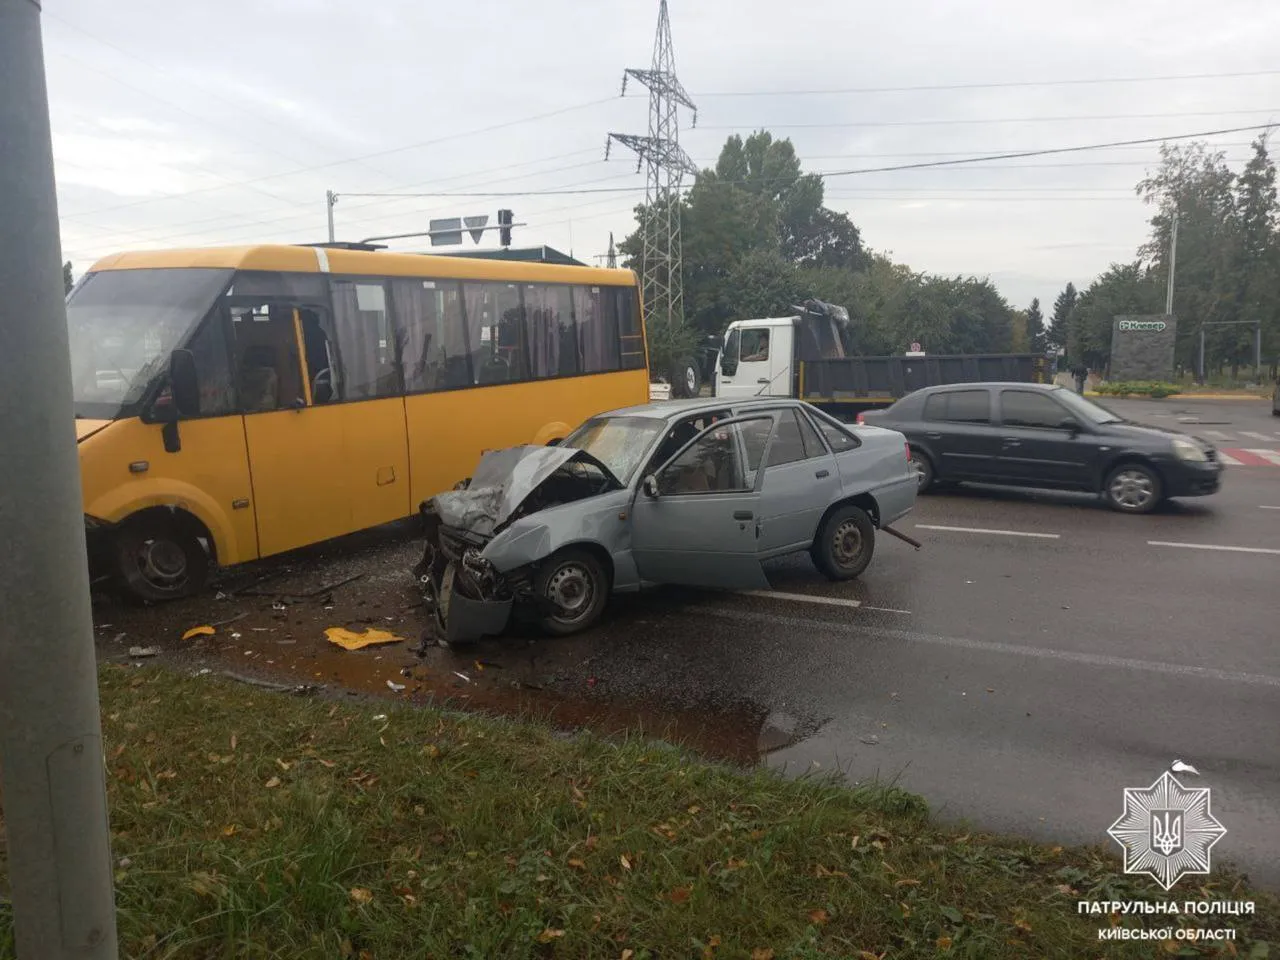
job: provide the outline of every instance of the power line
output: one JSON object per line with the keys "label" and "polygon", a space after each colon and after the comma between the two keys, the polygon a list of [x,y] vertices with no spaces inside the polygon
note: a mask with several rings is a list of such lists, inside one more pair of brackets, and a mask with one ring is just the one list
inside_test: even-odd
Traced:
{"label": "power line", "polygon": [[749,128],[756,130],[795,129],[824,129],[835,128],[945,126],[1023,123],[1126,121],[1134,120],[1233,115],[1274,115],[1280,111],[1280,107],[1263,109],[1201,111],[1135,114],[1044,116],[1005,117],[1001,118],[963,118],[805,123],[776,123],[721,125],[705,125],[697,129],[704,131],[737,130]]}
{"label": "power line", "polygon": [[1010,81],[937,84],[890,87],[863,87],[824,89],[765,91],[723,91],[697,94],[703,98],[719,97],[796,96],[850,94],[872,94],[1010,88],[1119,84],[1256,77],[1280,74],[1280,70],[1260,70],[1235,72],[1188,74],[1136,77]]}

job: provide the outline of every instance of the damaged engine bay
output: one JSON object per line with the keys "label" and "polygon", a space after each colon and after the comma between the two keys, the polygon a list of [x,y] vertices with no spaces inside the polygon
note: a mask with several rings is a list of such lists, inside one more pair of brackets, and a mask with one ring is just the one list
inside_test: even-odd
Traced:
{"label": "damaged engine bay", "polygon": [[435,629],[437,642],[448,644],[503,631],[514,607],[531,608],[543,617],[559,613],[553,601],[534,592],[539,558],[502,572],[483,554],[490,543],[522,520],[537,513],[620,489],[622,485],[603,464],[586,452],[565,447],[521,446],[485,453],[473,476],[459,483],[453,491],[430,498],[420,505],[425,551],[412,571]]}

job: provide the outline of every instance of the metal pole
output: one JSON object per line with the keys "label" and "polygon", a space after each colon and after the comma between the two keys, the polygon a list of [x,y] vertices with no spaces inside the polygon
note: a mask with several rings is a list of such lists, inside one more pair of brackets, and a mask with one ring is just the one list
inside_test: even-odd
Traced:
{"label": "metal pole", "polygon": [[71,377],[39,7],[35,0],[0,0],[0,207],[0,382],[14,403],[0,421],[0,537],[0,610],[0,770],[17,954],[19,958],[114,960],[117,955],[106,793],[79,467],[74,433]]}
{"label": "metal pole", "polygon": [[1262,336],[1262,329],[1260,320],[1255,327],[1255,379],[1260,383],[1262,379],[1261,371],[1262,361],[1262,352],[1261,348]]}
{"label": "metal pole", "polygon": [[337,196],[335,192],[331,190],[326,190],[326,196],[328,235],[328,242],[333,243],[336,239],[335,232],[334,211],[334,207],[337,201]]}
{"label": "metal pole", "polygon": [[1205,381],[1205,328],[1201,326],[1199,334],[1199,346],[1198,373],[1199,381],[1202,385]]}
{"label": "metal pole", "polygon": [[1177,242],[1179,221],[1179,216],[1176,210],[1173,215],[1168,278],[1166,304],[1166,315],[1172,315],[1173,310],[1174,278],[1175,274]]}

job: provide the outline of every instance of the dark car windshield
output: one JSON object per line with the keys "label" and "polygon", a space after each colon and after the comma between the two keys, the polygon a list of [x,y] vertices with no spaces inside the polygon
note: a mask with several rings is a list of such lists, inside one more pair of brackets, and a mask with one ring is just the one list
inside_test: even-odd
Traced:
{"label": "dark car windshield", "polygon": [[202,319],[231,278],[231,269],[176,268],[102,271],[86,275],[70,296],[66,307],[76,415],[107,419],[119,416],[123,409],[139,401],[155,375],[165,369],[171,351],[180,346],[193,327]]}
{"label": "dark car windshield", "polygon": [[644,460],[649,449],[666,425],[666,421],[647,417],[600,417],[588,421],[563,440],[563,445],[588,452],[607,467],[622,484],[627,485]]}
{"label": "dark car windshield", "polygon": [[1115,423],[1122,422],[1123,419],[1110,411],[1070,390],[1058,386],[1053,392],[1054,396],[1068,407],[1075,414],[1096,424]]}

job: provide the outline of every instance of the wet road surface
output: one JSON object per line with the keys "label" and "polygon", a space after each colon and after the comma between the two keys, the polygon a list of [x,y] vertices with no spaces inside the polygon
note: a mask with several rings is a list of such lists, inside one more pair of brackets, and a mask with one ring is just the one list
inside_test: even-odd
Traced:
{"label": "wet road surface", "polygon": [[[882,536],[870,568],[857,583],[830,584],[802,556],[770,563],[771,593],[745,595],[674,589],[615,600],[603,625],[579,637],[552,641],[526,629],[461,652],[435,647],[414,655],[424,619],[407,572],[418,551],[413,541],[379,532],[292,558],[229,577],[223,592],[275,571],[257,592],[138,610],[107,602],[96,608],[103,653],[120,655],[129,645],[159,643],[165,661],[326,685],[327,696],[356,692],[545,717],[558,725],[641,730],[687,742],[715,756],[746,763],[768,747],[767,761],[791,771],[838,769],[851,779],[890,778],[925,796],[939,815],[1061,842],[1111,843],[1105,831],[1122,812],[1124,787],[1147,787],[1177,758],[1200,770],[1185,785],[1211,787],[1213,811],[1229,831],[1213,853],[1234,860],[1261,882],[1280,886],[1280,508],[1280,470],[1260,464],[1231,466],[1220,495],[1176,502],[1147,517],[1118,516],[1088,497],[968,488],[923,497],[898,527],[924,544],[922,551]],[[1190,432],[1250,433],[1256,450],[1269,435],[1280,452],[1280,426],[1264,403],[1110,402],[1121,414]],[[349,653],[324,641],[328,625],[395,630],[406,642]],[[199,642],[177,640],[185,627],[248,614]],[[356,573],[361,579],[317,596],[293,599],[273,591],[310,591]]]}

